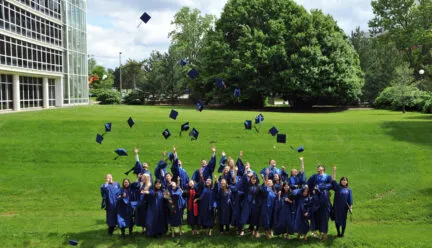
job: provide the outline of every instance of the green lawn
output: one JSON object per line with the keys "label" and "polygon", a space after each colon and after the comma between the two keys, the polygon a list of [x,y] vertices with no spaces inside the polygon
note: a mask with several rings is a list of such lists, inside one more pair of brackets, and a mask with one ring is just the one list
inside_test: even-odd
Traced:
{"label": "green lawn", "polygon": [[[237,111],[205,110],[201,113],[191,108],[177,108],[180,113],[177,120],[168,119],[170,107],[122,106],[92,106],[30,112],[13,113],[0,115],[0,136],[1,156],[0,191],[2,195],[0,202],[0,247],[65,247],[69,238],[78,240],[81,247],[224,247],[228,246],[257,247],[278,247],[291,244],[296,247],[427,247],[432,240],[429,235],[432,228],[432,116],[415,113],[403,113],[375,110],[355,110],[333,113],[276,113],[264,112],[265,119],[260,133],[244,129],[243,122],[247,119],[252,119],[261,112],[251,111]],[[153,170],[162,152],[176,145],[184,166],[190,174],[199,166],[201,159],[209,159],[211,146],[216,145],[219,160],[222,150],[235,157],[240,149],[244,150],[244,161],[250,161],[255,171],[263,168],[271,158],[276,159],[279,166],[298,167],[299,154],[291,150],[288,144],[277,144],[275,138],[266,132],[274,124],[281,133],[286,133],[289,144],[296,147],[304,143],[306,149],[304,153],[307,177],[312,174],[317,163],[338,165],[338,178],[343,175],[348,176],[354,197],[354,216],[348,224],[346,236],[342,239],[336,238],[333,223],[329,223],[329,240],[323,244],[313,239],[306,243],[292,240],[288,241],[275,237],[269,240],[246,237],[225,236],[203,237],[197,238],[188,232],[180,238],[151,239],[138,235],[134,238],[120,239],[118,230],[113,238],[106,235],[105,214],[100,208],[100,188],[106,173],[112,173],[116,181],[122,181],[125,171],[134,165],[133,146],[139,147],[141,160],[148,162]],[[201,133],[197,141],[191,141],[186,133],[179,138],[180,125],[186,120]],[[113,123],[112,132],[106,135],[101,146],[95,142],[96,133],[103,131],[103,124],[109,121]],[[114,160],[114,150],[119,147],[125,147],[131,155]],[[172,136],[166,141],[161,134],[165,128],[171,129]],[[134,128],[128,128],[126,121],[131,115],[136,121]]]}

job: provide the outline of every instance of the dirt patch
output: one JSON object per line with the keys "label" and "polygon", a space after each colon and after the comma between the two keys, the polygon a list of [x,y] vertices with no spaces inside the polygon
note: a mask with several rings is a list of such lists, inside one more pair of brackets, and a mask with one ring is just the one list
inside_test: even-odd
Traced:
{"label": "dirt patch", "polygon": [[0,217],[14,217],[18,214],[16,212],[0,212]]}

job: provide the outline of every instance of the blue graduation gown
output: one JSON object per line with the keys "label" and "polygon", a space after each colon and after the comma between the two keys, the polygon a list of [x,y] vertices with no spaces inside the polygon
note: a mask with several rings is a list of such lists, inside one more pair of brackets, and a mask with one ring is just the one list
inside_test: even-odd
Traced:
{"label": "blue graduation gown", "polygon": [[232,211],[231,225],[237,228],[241,228],[240,218],[241,212],[241,204],[243,200],[244,196],[244,193],[241,188],[241,179],[237,179],[237,183],[235,185],[231,185],[230,187],[232,192]]}
{"label": "blue graduation gown", "polygon": [[217,185],[218,189],[216,198],[217,200],[218,219],[218,223],[221,225],[230,225],[232,214],[232,199],[233,195],[231,189],[228,188],[227,192],[221,189],[220,190],[219,184]]}
{"label": "blue graduation gown", "polygon": [[277,198],[275,201],[274,220],[273,231],[275,235],[283,234],[287,233],[292,234],[294,233],[294,221],[292,214],[293,204],[285,201],[288,198],[293,198],[288,194],[282,194],[280,200]]}
{"label": "blue graduation gown", "polygon": [[318,191],[318,193],[314,195],[312,195],[312,202],[313,200],[312,206],[315,210],[316,209],[311,216],[311,230],[318,230],[322,233],[327,233],[328,231],[328,224],[330,212],[330,201],[327,189],[322,191]]}
{"label": "blue graduation gown", "polygon": [[130,187],[131,189],[132,196],[131,197],[131,201],[135,201],[139,203],[138,204],[135,209],[134,214],[134,221],[135,225],[143,227],[146,225],[147,205],[146,199],[145,198],[143,194],[141,194],[141,184],[138,182],[133,182]]}
{"label": "blue graduation gown", "polygon": [[350,207],[353,203],[352,192],[350,188],[346,188],[339,185],[336,181],[332,181],[332,185],[335,192],[334,198],[335,218],[335,223],[342,226],[346,226],[346,222],[348,210],[348,204]]}
{"label": "blue graduation gown", "polygon": [[259,226],[264,228],[267,229],[271,229],[272,227],[274,207],[276,198],[277,197],[275,192],[268,187],[263,185],[260,191],[262,195],[261,209],[260,214]]}
{"label": "blue graduation gown", "polygon": [[155,191],[154,189],[150,189],[149,194],[146,194],[145,196],[148,205],[146,219],[146,232],[147,236],[155,236],[164,234],[167,232],[168,228],[167,218],[165,204],[162,190]]}
{"label": "blue graduation gown", "polygon": [[185,189],[188,184],[189,180],[189,177],[186,171],[186,170],[179,166],[178,161],[178,159],[174,159],[171,167],[171,171],[173,175],[173,181],[176,182],[177,182],[177,178],[180,177],[180,183],[179,187],[180,187],[183,189]]}
{"label": "blue graduation gown", "polygon": [[277,174],[281,175],[282,173],[282,171],[278,168],[270,166],[268,167],[266,167],[261,170],[260,173],[261,174],[265,176],[265,172],[267,168],[269,168],[269,172],[268,179],[274,180],[273,179],[274,175]]}
{"label": "blue graduation gown", "polygon": [[166,170],[167,164],[164,160],[160,160],[157,165],[154,172],[156,179],[163,181],[167,172]]}
{"label": "blue graduation gown", "polygon": [[214,224],[214,211],[213,207],[214,201],[214,191],[212,188],[204,187],[200,193],[199,202],[199,217],[198,219],[199,225],[205,228],[212,228]]}
{"label": "blue graduation gown", "polygon": [[[119,228],[124,228],[129,227],[133,225],[133,220],[132,216],[133,214],[133,210],[130,203],[131,197],[131,188],[125,189],[122,188],[120,194],[121,197],[118,199],[117,210],[117,220]],[[123,197],[124,192],[126,195],[126,197]]]}
{"label": "blue graduation gown", "polygon": [[119,183],[115,182],[111,183],[113,184],[103,184],[101,187],[101,195],[105,203],[106,215],[106,222],[108,226],[112,227],[116,226],[117,222],[117,204],[118,196],[120,195],[120,191],[121,189]]}
{"label": "blue graduation gown", "polygon": [[195,216],[194,213],[193,204],[193,200],[198,199],[199,197],[198,191],[197,191],[195,187],[193,188],[192,189],[195,193],[194,199],[191,200],[191,202],[189,202],[189,198],[191,197],[190,190],[191,192],[191,189],[188,185],[183,192],[183,196],[185,200],[186,204],[187,214],[187,224],[191,226],[199,225],[198,224],[198,216]]}
{"label": "blue graduation gown", "polygon": [[[213,179],[213,173],[215,169],[216,163],[216,155],[213,155],[208,164],[204,167],[202,167],[203,173],[203,178],[204,182],[207,178]],[[201,182],[200,174],[199,172],[200,168],[193,173],[192,180],[197,184]]]}
{"label": "blue graduation gown", "polygon": [[183,221],[183,217],[185,202],[184,198],[183,198],[181,189],[178,186],[176,190],[171,189],[170,192],[172,200],[175,206],[176,213],[171,213],[170,211],[169,218],[169,224],[174,227],[181,226]]}
{"label": "blue graduation gown", "polygon": [[219,165],[220,165],[218,169],[218,173],[222,173],[222,172],[224,169],[226,165],[227,158],[226,156],[222,156],[220,160]]}
{"label": "blue graduation gown", "polygon": [[309,231],[310,225],[309,227],[309,222],[308,220],[310,216],[306,217],[303,215],[308,211],[308,207],[310,203],[310,198],[308,197],[304,197],[303,195],[299,195],[297,198],[298,205],[295,217],[295,225],[294,229],[296,233],[297,232],[302,235],[307,233]]}
{"label": "blue graduation gown", "polygon": [[254,226],[259,224],[260,202],[260,187],[258,184],[254,185],[251,185],[247,176],[248,175],[244,175],[242,179],[242,189],[244,193],[243,201],[241,203],[241,210],[239,223],[243,229],[245,224],[255,225]]}
{"label": "blue graduation gown", "polygon": [[291,190],[303,188],[301,187],[306,183],[306,179],[304,171],[303,173],[298,173],[297,176],[294,177],[294,176],[289,177],[288,183],[289,183]]}

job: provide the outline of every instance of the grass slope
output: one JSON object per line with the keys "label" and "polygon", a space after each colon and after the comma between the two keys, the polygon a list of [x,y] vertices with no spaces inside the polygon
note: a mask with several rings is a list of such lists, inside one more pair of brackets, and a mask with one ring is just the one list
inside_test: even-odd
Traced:
{"label": "grass slope", "polygon": [[[170,107],[124,106],[93,106],[81,107],[0,115],[0,138],[1,153],[0,190],[2,197],[0,204],[0,247],[65,247],[69,238],[78,240],[81,247],[166,247],[224,247],[228,246],[259,247],[263,245],[278,247],[291,244],[297,247],[427,247],[432,240],[428,234],[432,226],[432,188],[430,184],[432,177],[432,116],[415,113],[402,113],[377,110],[356,110],[334,113],[264,113],[265,119],[260,133],[250,130],[244,130],[243,121],[254,118],[260,112],[205,110],[201,113],[189,108],[177,108],[180,113],[177,120],[168,119]],[[335,229],[330,222],[329,240],[323,244],[313,239],[306,243],[292,240],[288,241],[277,238],[270,240],[218,235],[197,238],[188,232],[181,238],[150,239],[140,236],[121,240],[117,231],[115,237],[106,237],[105,212],[100,209],[100,197],[99,188],[106,173],[112,173],[116,181],[121,181],[124,177],[123,173],[134,165],[133,146],[140,147],[140,160],[148,162],[153,170],[163,151],[177,145],[184,166],[190,174],[198,167],[201,159],[210,159],[210,146],[215,145],[220,159],[220,151],[237,158],[238,150],[244,150],[244,161],[250,161],[255,171],[263,168],[270,158],[276,159],[279,166],[298,167],[298,154],[290,149],[289,145],[296,147],[303,143],[306,149],[304,153],[307,177],[312,174],[317,163],[338,165],[338,177],[345,175],[349,177],[354,196],[354,216],[348,224],[346,238],[340,239],[334,238]],[[191,141],[186,133],[179,137],[180,125],[187,121],[200,132],[198,141]],[[277,144],[275,138],[266,133],[274,124],[281,133],[286,133],[289,144]],[[103,132],[103,124],[109,121],[113,123],[112,132],[105,135],[102,145],[95,143],[96,132]],[[131,155],[114,160],[114,150],[119,147],[125,147]],[[165,128],[171,129],[172,136],[166,141],[161,134]],[[128,128],[126,121],[130,115],[136,120],[136,126]]]}

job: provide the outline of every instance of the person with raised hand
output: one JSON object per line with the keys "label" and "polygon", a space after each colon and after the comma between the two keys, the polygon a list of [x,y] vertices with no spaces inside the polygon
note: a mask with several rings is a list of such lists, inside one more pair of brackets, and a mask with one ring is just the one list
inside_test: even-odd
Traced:
{"label": "person with raised hand", "polygon": [[346,226],[348,210],[352,214],[353,199],[352,194],[352,190],[348,186],[348,178],[344,176],[340,178],[339,185],[336,181],[336,166],[334,166],[332,176],[332,185],[335,192],[334,198],[334,202],[333,204],[335,212],[335,223],[338,235],[338,237],[344,237]]}
{"label": "person with raised hand", "polygon": [[206,160],[202,160],[201,163],[201,167],[194,172],[192,178],[195,182],[195,184],[199,184],[200,183],[204,184],[207,179],[211,179],[209,180],[211,181],[213,177],[213,173],[215,169],[216,163],[216,148],[212,146],[211,150],[212,152],[212,156],[208,164]]}
{"label": "person with raised hand", "polygon": [[107,174],[105,178],[105,183],[101,185],[102,206],[106,211],[106,222],[108,226],[108,234],[113,235],[114,230],[117,223],[117,202],[119,197],[121,193],[121,188],[118,182],[113,181],[113,178],[111,174]]}

